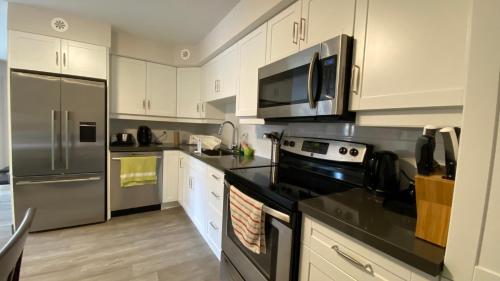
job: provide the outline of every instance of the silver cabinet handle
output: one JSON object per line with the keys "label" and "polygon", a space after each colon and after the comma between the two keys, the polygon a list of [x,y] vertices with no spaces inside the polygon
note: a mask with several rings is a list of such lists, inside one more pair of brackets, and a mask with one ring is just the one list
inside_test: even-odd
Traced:
{"label": "silver cabinet handle", "polygon": [[214,83],[214,92],[217,92],[217,80],[215,80]]}
{"label": "silver cabinet handle", "polygon": [[214,230],[218,230],[218,226],[217,228],[211,220],[209,223],[209,224]]}
{"label": "silver cabinet handle", "polygon": [[63,66],[66,67],[66,54],[67,53],[63,52]]}
{"label": "silver cabinet handle", "polygon": [[69,111],[66,110],[65,113],[65,169],[69,169]]}
{"label": "silver cabinet handle", "polygon": [[142,102],[143,109],[146,109],[146,102],[144,98]]}
{"label": "silver cabinet handle", "polygon": [[353,65],[352,70],[352,85],[351,83],[352,92],[356,94],[356,96],[359,92],[360,74],[360,67],[356,65]]}
{"label": "silver cabinet handle", "polygon": [[183,168],[183,158],[179,158],[179,167],[182,168]]}
{"label": "silver cabinet handle", "polygon": [[148,109],[151,109],[151,102],[152,101],[148,100]]}
{"label": "silver cabinet handle", "polygon": [[219,198],[222,196],[216,194],[216,193],[212,191],[211,193],[214,197],[218,199]]}
{"label": "silver cabinet handle", "polygon": [[292,40],[293,44],[297,44],[298,42],[298,27],[299,23],[298,22],[294,22],[293,25],[292,36]]}
{"label": "silver cabinet handle", "polygon": [[217,176],[213,174],[211,174],[211,177],[215,179],[216,180],[220,180],[220,177]]}
{"label": "silver cabinet handle", "polygon": [[59,66],[59,53],[60,52],[56,51],[56,66]]}
{"label": "silver cabinet handle", "polygon": [[51,110],[51,151],[51,169],[54,170],[55,170],[55,110]]}
{"label": "silver cabinet handle", "polygon": [[81,182],[92,181],[97,181],[101,180],[101,177],[90,177],[86,178],[78,178],[72,179],[56,180],[36,181],[20,181],[15,184],[17,185],[35,185],[42,184],[61,183]]}
{"label": "silver cabinet handle", "polygon": [[306,24],[306,20],[305,18],[301,18],[300,23],[300,40],[305,41],[305,34],[306,32],[305,33],[306,28],[305,30]]}
{"label": "silver cabinet handle", "polygon": [[199,107],[199,102],[197,105],[197,112],[200,112]]}
{"label": "silver cabinet handle", "polygon": [[202,111],[204,114],[205,110],[205,103],[202,103]]}
{"label": "silver cabinet handle", "polygon": [[371,265],[370,264],[366,264],[366,265],[360,262],[346,253],[340,250],[339,246],[337,245],[335,245],[331,247],[335,252],[350,263],[359,268],[363,270],[371,275],[373,275],[373,269]]}

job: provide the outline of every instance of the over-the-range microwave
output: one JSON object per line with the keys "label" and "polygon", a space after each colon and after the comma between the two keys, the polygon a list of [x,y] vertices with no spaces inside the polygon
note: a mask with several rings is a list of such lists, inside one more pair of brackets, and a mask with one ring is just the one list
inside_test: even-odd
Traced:
{"label": "over-the-range microwave", "polygon": [[352,52],[353,38],[346,35],[341,35],[260,68],[258,72],[259,81],[258,90],[258,117],[268,120],[304,121],[325,120],[354,121],[354,112],[348,112],[348,103],[352,62]]}

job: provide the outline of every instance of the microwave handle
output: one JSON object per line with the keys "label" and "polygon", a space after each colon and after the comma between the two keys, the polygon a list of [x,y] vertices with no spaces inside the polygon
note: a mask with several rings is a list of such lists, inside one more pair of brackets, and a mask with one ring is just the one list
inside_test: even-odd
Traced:
{"label": "microwave handle", "polygon": [[317,108],[316,107],[316,103],[315,96],[313,92],[313,79],[314,71],[319,60],[319,53],[315,52],[309,66],[308,76],[307,93],[309,105],[311,109]]}

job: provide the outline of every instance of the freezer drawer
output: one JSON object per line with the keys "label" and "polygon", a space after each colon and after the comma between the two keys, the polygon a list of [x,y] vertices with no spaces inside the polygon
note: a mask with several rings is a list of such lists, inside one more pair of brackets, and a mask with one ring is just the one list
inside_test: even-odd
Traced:
{"label": "freezer drawer", "polygon": [[[146,152],[144,153],[111,153],[110,188],[111,211],[117,211],[161,204],[162,184],[162,153],[154,152]],[[157,164],[157,184],[151,184],[122,188],[120,184],[121,157],[133,157],[135,156],[153,156],[158,157]]]}
{"label": "freezer drawer", "polygon": [[33,207],[37,208],[37,213],[32,225],[31,231],[39,231],[80,225],[101,222],[105,222],[105,178],[104,174],[78,174],[80,175],[41,177],[36,177],[14,178],[14,201],[16,225],[20,223],[25,212],[29,207]]}

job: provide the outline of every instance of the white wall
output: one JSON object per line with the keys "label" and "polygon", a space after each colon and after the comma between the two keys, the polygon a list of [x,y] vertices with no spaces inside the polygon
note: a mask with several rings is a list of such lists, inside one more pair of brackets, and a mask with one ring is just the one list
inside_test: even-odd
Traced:
{"label": "white wall", "polygon": [[8,142],[9,141],[8,136],[7,99],[7,84],[6,86],[7,78],[7,64],[5,60],[0,60],[0,169],[1,169],[9,165]]}
{"label": "white wall", "polygon": [[6,1],[2,0],[0,0],[0,60],[7,60],[7,9],[8,5]]}
{"label": "white wall", "polygon": [[248,33],[263,23],[272,16],[296,0],[241,0],[219,23],[197,46],[199,53],[196,57],[200,59],[200,62],[193,61],[194,64],[203,63],[208,59],[214,56],[218,52],[231,45]]}
{"label": "white wall", "polygon": [[[489,185],[493,189],[491,194],[496,194],[499,185],[493,186],[491,180],[495,146],[496,129],[498,125],[500,60],[500,0],[474,0],[469,53],[469,59],[467,83],[464,107],[462,133],[459,152],[457,170],[445,263],[445,276],[457,281],[471,281],[478,261],[478,254],[481,247],[481,238]],[[485,262],[487,266],[492,266],[491,270],[500,272],[499,253],[493,249],[487,249],[495,252],[482,253],[480,263]],[[487,262],[490,254],[497,255],[494,263]],[[477,277],[476,281],[496,280],[500,279],[489,279]],[[499,221],[493,222],[493,227],[498,227]],[[498,234],[493,242],[498,244]],[[486,233],[484,238],[490,237]]]}
{"label": "white wall", "polygon": [[113,30],[111,38],[111,46],[110,53],[116,55],[128,57],[168,65],[175,65],[175,62],[173,58],[173,48],[169,45],[152,40],[143,38],[126,32]]}
{"label": "white wall", "polygon": [[[38,7],[14,3],[9,4],[8,29],[34,33],[93,44],[109,47],[111,46],[111,25],[86,19],[72,14]],[[51,27],[51,20],[56,17],[63,17],[68,23],[69,27],[67,31],[63,32],[54,31]]]}

